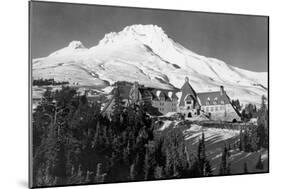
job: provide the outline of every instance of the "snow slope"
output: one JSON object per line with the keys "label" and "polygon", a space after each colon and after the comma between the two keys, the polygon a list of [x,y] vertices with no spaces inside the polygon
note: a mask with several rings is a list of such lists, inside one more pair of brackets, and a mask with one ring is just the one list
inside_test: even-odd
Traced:
{"label": "snow slope", "polygon": [[[220,166],[222,153],[224,146],[231,146],[230,155],[231,174],[237,174],[244,173],[243,167],[246,162],[248,166],[249,172],[266,172],[268,169],[268,150],[262,149],[256,152],[244,152],[239,150],[238,147],[234,147],[234,145],[239,139],[239,130],[224,129],[216,128],[209,128],[205,127],[195,124],[191,124],[191,127],[185,130],[184,133],[188,146],[192,153],[196,154],[197,152],[198,142],[202,135],[202,132],[204,132],[207,152],[206,153],[207,157],[210,161],[212,168],[213,172],[215,175],[219,174],[219,168]],[[259,170],[255,168],[256,164],[258,161],[259,155],[262,155],[262,160],[265,166],[263,170]]]}
{"label": "snow slope", "polygon": [[[239,174],[244,173],[244,163],[248,163],[247,164],[249,172],[255,173],[260,172],[268,172],[268,150],[262,149],[256,152],[248,152],[240,151],[237,145],[235,146],[239,140],[239,130],[232,129],[212,128],[205,127],[200,125],[200,123],[191,123],[189,127],[187,124],[185,129],[184,125],[180,128],[183,132],[186,142],[188,148],[191,156],[195,155],[196,156],[198,148],[198,143],[202,136],[203,132],[205,136],[206,153],[207,159],[210,160],[211,165],[212,169],[214,175],[218,175],[221,162],[222,154],[224,147],[231,147],[230,152],[230,157],[229,161],[231,169],[231,174]],[[162,132],[167,129],[172,129],[177,128],[177,121],[164,121],[163,126],[158,130]],[[259,155],[261,155],[264,165],[264,169],[260,170],[256,169],[256,165],[259,159]]]}
{"label": "snow slope", "polygon": [[116,81],[137,81],[147,86],[166,89],[172,89],[174,86],[180,88],[183,84],[186,76],[188,76],[193,87],[197,91],[211,91],[218,90],[220,85],[224,85],[226,91],[231,98],[237,98],[244,103],[250,103],[260,104],[261,95],[267,95],[267,72],[261,73],[253,72],[237,68],[217,59],[202,56],[190,51],[168,37],[160,27],[153,25],[134,25],[126,27],[118,33],[114,32],[105,35],[98,45],[90,48],[85,48],[81,42],[77,41],[73,41],[66,47],[52,53],[48,57],[33,59],[33,78],[53,78],[59,81],[68,81],[72,84],[76,85],[105,88]]}

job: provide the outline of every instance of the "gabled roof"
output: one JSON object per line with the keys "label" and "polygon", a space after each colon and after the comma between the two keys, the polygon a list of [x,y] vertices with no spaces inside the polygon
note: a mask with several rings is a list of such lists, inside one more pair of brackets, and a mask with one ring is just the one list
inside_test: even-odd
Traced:
{"label": "gabled roof", "polygon": [[182,86],[181,90],[182,92],[182,93],[179,104],[179,106],[184,106],[185,104],[184,100],[188,94],[189,95],[190,95],[194,97],[194,99],[198,99],[196,98],[197,96],[195,91],[187,80],[183,86]]}
{"label": "gabled roof", "polygon": [[159,91],[159,98],[164,98],[166,100],[170,100],[169,96],[168,96],[167,92],[163,91]]}
{"label": "gabled roof", "polygon": [[[209,92],[197,93],[197,97],[199,98],[201,106],[210,105],[225,104],[229,104],[230,102],[229,98],[228,97],[225,92],[223,92],[222,96],[220,91],[219,91],[215,91],[217,92]],[[222,102],[223,100],[223,104]]]}
{"label": "gabled roof", "polygon": [[171,91],[169,92],[168,93],[169,98],[173,100],[174,99],[178,100],[178,95],[177,97],[176,92]]}
{"label": "gabled roof", "polygon": [[[169,92],[173,92],[172,98],[177,98],[176,94],[174,93],[180,90],[176,88],[172,89],[174,90],[159,89],[148,87],[144,87],[144,85],[138,85],[138,91],[141,96],[141,97],[144,101],[147,97],[148,99],[152,98],[154,100],[159,100],[159,98],[160,96],[165,98],[165,100],[171,101],[171,100],[168,94]],[[115,87],[111,92],[111,98],[108,102],[104,107],[102,111],[103,112],[107,110],[107,109],[113,101],[113,100],[115,96],[119,96],[122,100],[129,100],[130,98],[131,89],[133,88],[134,84],[129,82],[123,81],[119,81],[115,83]]]}

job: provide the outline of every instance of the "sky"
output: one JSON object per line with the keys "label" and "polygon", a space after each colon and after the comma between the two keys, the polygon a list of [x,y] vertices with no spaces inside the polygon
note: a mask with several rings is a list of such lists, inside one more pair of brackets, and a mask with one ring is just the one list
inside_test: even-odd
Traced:
{"label": "sky", "polygon": [[195,12],[153,9],[148,9],[84,5],[58,3],[32,2],[30,17],[30,23],[31,57],[36,58],[48,56],[51,53],[68,45],[71,41],[76,40],[81,41],[85,46],[89,48],[98,44],[105,34],[111,32],[119,32],[126,26],[137,24],[150,24],[157,25],[163,29],[168,36],[188,49],[198,54],[219,59],[231,65],[248,70],[261,72],[268,71],[268,18],[261,16],[253,16],[226,14],[219,14]]}

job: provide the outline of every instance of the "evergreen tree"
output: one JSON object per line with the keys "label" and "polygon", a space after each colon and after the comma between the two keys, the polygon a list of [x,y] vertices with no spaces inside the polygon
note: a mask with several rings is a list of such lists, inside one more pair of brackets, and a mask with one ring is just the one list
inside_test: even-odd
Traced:
{"label": "evergreen tree", "polygon": [[163,171],[163,167],[157,166],[155,169],[154,178],[156,179],[160,179],[164,178]]}
{"label": "evergreen tree", "polygon": [[258,123],[257,134],[259,138],[260,139],[258,144],[260,148],[261,147],[268,148],[268,112],[267,107],[265,103],[266,98],[264,97],[266,96],[262,96],[262,100],[261,107],[258,112]]}
{"label": "evergreen tree", "polygon": [[235,99],[237,100],[232,100],[231,102],[232,104],[236,109],[237,110],[240,112],[242,108],[242,105],[241,107],[239,99]]}
{"label": "evergreen tree", "polygon": [[226,146],[225,145],[223,152],[222,151],[222,156],[220,168],[220,175],[225,175],[230,174],[230,164],[229,159],[230,155],[229,148],[228,150]]}
{"label": "evergreen tree", "polygon": [[239,139],[239,150],[242,151],[244,150],[244,143],[243,139],[244,139],[243,135],[243,131],[241,126],[240,125]]}
{"label": "evergreen tree", "polygon": [[104,182],[105,178],[105,175],[107,174],[102,174],[102,172],[101,168],[102,164],[100,163],[98,163],[97,166],[95,178],[95,182]]}
{"label": "evergreen tree", "polygon": [[63,179],[65,179],[66,175],[66,163],[65,148],[64,144],[60,141],[58,141],[56,149],[56,155],[53,164],[53,175],[58,178],[59,178],[56,184],[63,184]]}
{"label": "evergreen tree", "polygon": [[168,178],[172,176],[173,174],[173,162],[172,155],[169,149],[166,149],[165,152],[166,161],[165,166],[165,174]]}
{"label": "evergreen tree", "polygon": [[251,134],[250,141],[251,145],[250,143],[251,147],[251,151],[256,151],[260,149],[259,142],[260,138],[258,136],[257,129],[255,128],[253,128]]}
{"label": "evergreen tree", "polygon": [[248,166],[246,161],[243,165],[244,174],[245,173],[249,173],[248,170]]}
{"label": "evergreen tree", "polygon": [[208,176],[212,174],[211,166],[210,165],[209,161],[208,161],[206,156],[205,141],[205,136],[203,131],[202,134],[201,139],[199,139],[198,152],[198,157],[199,172],[201,176]]}
{"label": "evergreen tree", "polygon": [[260,154],[258,160],[258,161],[256,165],[256,169],[258,169],[262,170],[264,167],[264,165]]}
{"label": "evergreen tree", "polygon": [[113,127],[115,128],[117,132],[119,132],[123,131],[124,128],[122,126],[122,117],[124,109],[124,104],[122,99],[121,96],[119,87],[117,87],[114,92],[114,100],[112,116]]}
{"label": "evergreen tree", "polygon": [[135,167],[135,164],[132,164],[130,167],[130,180],[135,180],[137,175]]}

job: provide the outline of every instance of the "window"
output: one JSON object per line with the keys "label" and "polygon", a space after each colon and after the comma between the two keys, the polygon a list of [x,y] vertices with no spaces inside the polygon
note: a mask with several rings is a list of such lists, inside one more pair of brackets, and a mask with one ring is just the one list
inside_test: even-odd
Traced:
{"label": "window", "polygon": [[206,105],[209,105],[210,103],[210,97],[208,97],[206,103]]}
{"label": "window", "polygon": [[212,108],[211,106],[210,111],[213,112],[214,110],[213,106]]}
{"label": "window", "polygon": [[217,104],[218,102],[218,98],[216,97],[215,96],[213,104]]}
{"label": "window", "polygon": [[223,101],[222,99],[221,104],[224,104],[224,100]]}
{"label": "window", "polygon": [[216,111],[218,111],[218,107],[216,105],[215,110]]}
{"label": "window", "polygon": [[186,104],[191,104],[193,102],[190,100],[186,100]]}
{"label": "window", "polygon": [[223,110],[223,106],[222,107],[221,105],[220,110]]}
{"label": "window", "polygon": [[206,112],[210,111],[209,110],[209,107],[206,107]]}

